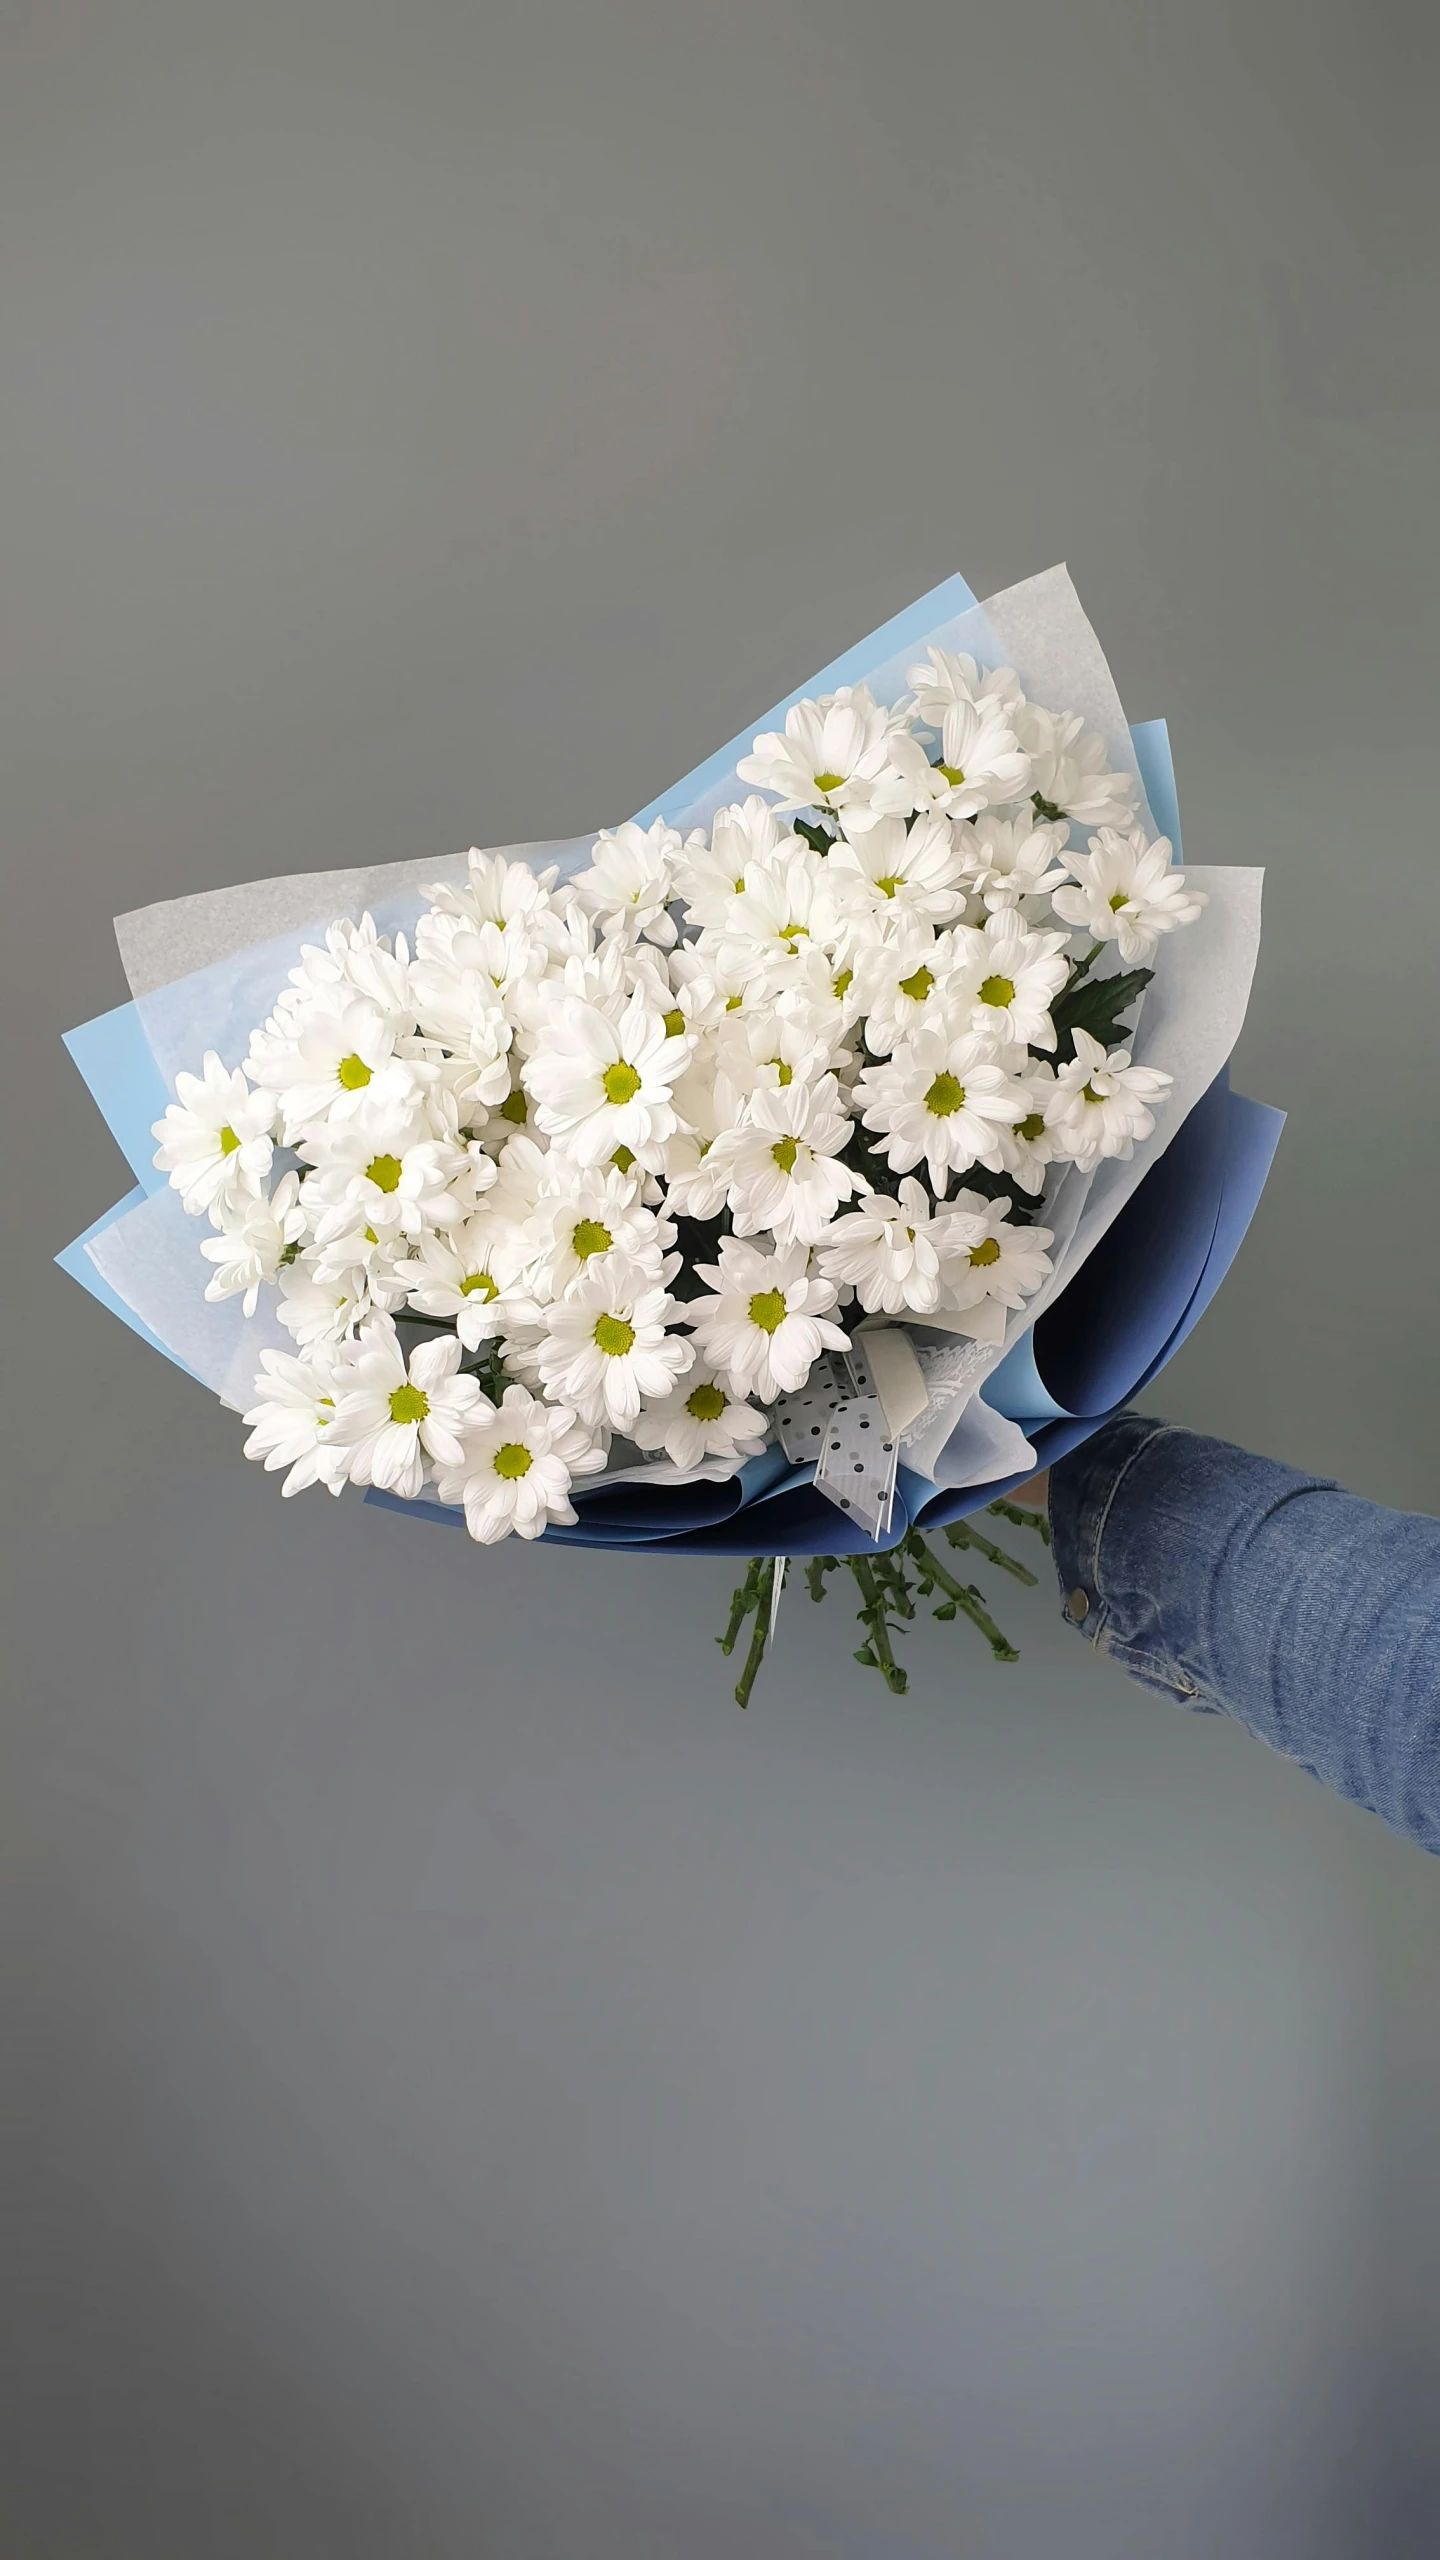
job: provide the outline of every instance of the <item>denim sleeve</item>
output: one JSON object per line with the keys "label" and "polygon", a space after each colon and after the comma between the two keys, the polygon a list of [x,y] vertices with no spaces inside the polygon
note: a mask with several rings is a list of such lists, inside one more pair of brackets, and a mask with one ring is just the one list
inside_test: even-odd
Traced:
{"label": "denim sleeve", "polygon": [[1127,1412],[1054,1467],[1049,1481],[1052,1531],[1067,1618],[1136,1679],[1190,1706],[1229,1714],[1334,1790],[1371,1810],[1432,1852],[1440,1853],[1440,1521],[1369,1504],[1325,1481],[1173,1425]]}

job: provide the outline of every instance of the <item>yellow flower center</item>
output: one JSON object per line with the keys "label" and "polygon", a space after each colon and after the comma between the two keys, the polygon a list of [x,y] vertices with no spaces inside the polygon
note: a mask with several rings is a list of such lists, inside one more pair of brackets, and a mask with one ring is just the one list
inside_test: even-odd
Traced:
{"label": "yellow flower center", "polygon": [[776,1070],[779,1087],[786,1087],[793,1081],[793,1069],[789,1063],[777,1057],[769,1062]]}
{"label": "yellow flower center", "polygon": [[1109,899],[1108,904],[1111,912],[1118,913],[1130,903],[1128,896],[1121,892],[1115,892]]}
{"label": "yellow flower center", "polygon": [[728,997],[725,1008],[727,1012],[740,1009],[744,999],[741,994],[736,993]]}
{"label": "yellow flower center", "polygon": [[966,778],[963,769],[942,762],[937,763],[937,769],[950,787],[958,788],[964,785]]}
{"label": "yellow flower center", "polygon": [[498,1287],[489,1272],[471,1272],[463,1277],[459,1285],[462,1295],[480,1294],[487,1303],[499,1295]]}
{"label": "yellow flower center", "polygon": [[808,928],[804,925],[793,921],[787,923],[781,930],[781,939],[785,941],[788,949],[793,953],[798,939],[808,937]]}
{"label": "yellow flower center", "polygon": [[1087,1082],[1082,1091],[1082,1097],[1087,1104],[1100,1106],[1106,1098],[1094,1089],[1093,1084]]}
{"label": "yellow flower center", "polygon": [[684,1035],[686,1027],[686,1020],[683,1012],[678,1006],[667,1010],[663,1017],[663,1024],[668,1037],[679,1037]]}
{"label": "yellow flower center", "polygon": [[1000,1258],[1000,1246],[995,1238],[986,1238],[969,1252],[969,1261],[972,1267],[981,1268],[993,1266]]}
{"label": "yellow flower center", "polygon": [[877,879],[875,885],[884,895],[888,899],[893,899],[900,884],[900,875],[886,875]]}
{"label": "yellow flower center", "polygon": [[522,1127],[525,1123],[527,1115],[526,1099],[522,1089],[516,1086],[499,1107],[499,1116],[514,1127]]}
{"label": "yellow flower center", "polygon": [[572,1231],[572,1249],[577,1258],[583,1260],[610,1250],[614,1242],[612,1231],[603,1224],[591,1219],[581,1218]]}
{"label": "yellow flower center", "polygon": [[634,1346],[636,1335],[633,1326],[623,1318],[607,1313],[597,1319],[592,1336],[596,1345],[608,1357],[622,1357],[628,1354]]}
{"label": "yellow flower center", "polygon": [[830,794],[842,787],[844,779],[842,775],[832,772],[823,772],[814,775],[814,783],[818,794],[825,795]]}
{"label": "yellow flower center", "polygon": [[853,981],[853,969],[846,968],[837,974],[832,982],[834,995],[837,1000],[843,999]]}
{"label": "yellow flower center", "polygon": [[607,1101],[616,1107],[628,1104],[640,1089],[641,1077],[631,1062],[621,1059],[606,1068],[601,1080]]}
{"label": "yellow flower center", "polygon": [[696,1387],[686,1399],[685,1409],[694,1418],[703,1422],[717,1421],[724,1413],[726,1400],[722,1391],[712,1383],[705,1383]]}
{"label": "yellow flower center", "polygon": [[623,1174],[628,1174],[636,1160],[633,1152],[629,1147],[622,1144],[614,1150],[611,1160],[612,1166]]}
{"label": "yellow flower center", "polygon": [[357,1053],[352,1053],[340,1061],[337,1071],[339,1083],[347,1091],[361,1090],[371,1081],[372,1070]]}
{"label": "yellow flower center", "polygon": [[899,991],[915,1002],[922,1002],[927,999],[934,986],[934,975],[927,966],[923,965],[909,976],[898,981]]}
{"label": "yellow flower center", "polygon": [[990,975],[979,987],[979,1000],[987,1005],[997,1007],[1007,1006],[1014,1001],[1015,989],[1013,981],[1004,975]]}
{"label": "yellow flower center", "polygon": [[223,1155],[227,1156],[239,1150],[241,1142],[233,1128],[227,1124],[221,1127],[218,1132],[219,1144]]}
{"label": "yellow flower center", "polygon": [[965,1089],[953,1075],[942,1070],[933,1080],[924,1097],[926,1108],[935,1116],[951,1116],[965,1105]]}
{"label": "yellow flower center", "polygon": [[381,1154],[372,1159],[366,1169],[367,1178],[383,1193],[392,1194],[397,1190],[402,1174],[402,1161],[392,1154]]}
{"label": "yellow flower center", "polygon": [[504,1480],[518,1480],[528,1473],[533,1463],[532,1453],[523,1443],[509,1442],[502,1445],[496,1450],[492,1462],[494,1472]]}
{"label": "yellow flower center", "polygon": [[1014,1126],[1014,1134],[1027,1143],[1035,1143],[1043,1133],[1046,1125],[1043,1113],[1037,1112],[1027,1116]]}
{"label": "yellow flower center", "polygon": [[389,1400],[389,1409],[393,1421],[400,1425],[417,1425],[424,1420],[430,1409],[429,1399],[425,1392],[412,1384],[406,1383],[392,1391]]}
{"label": "yellow flower center", "polygon": [[772,1158],[784,1173],[788,1174],[792,1172],[797,1158],[797,1144],[793,1138],[787,1135],[778,1140],[771,1148]]}
{"label": "yellow flower center", "polygon": [[771,1336],[778,1330],[787,1312],[785,1299],[782,1293],[772,1290],[752,1294],[749,1304],[750,1321]]}

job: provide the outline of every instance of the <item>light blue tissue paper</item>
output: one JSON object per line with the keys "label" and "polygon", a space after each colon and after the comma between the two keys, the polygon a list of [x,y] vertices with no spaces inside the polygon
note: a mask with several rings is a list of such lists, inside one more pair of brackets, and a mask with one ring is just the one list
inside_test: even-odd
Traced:
{"label": "light blue tissue paper", "polygon": [[67,1032],[62,1036],[75,1064],[145,1194],[165,1188],[167,1176],[155,1170],[152,1125],[163,1114],[171,1099],[150,1048],[135,1003],[124,1004]]}
{"label": "light blue tissue paper", "polygon": [[165,1344],[119,1296],[98,1271],[84,1248],[95,1238],[139,1206],[151,1195],[139,1185],[53,1258],[59,1267],[142,1339],[193,1378],[195,1371]]}

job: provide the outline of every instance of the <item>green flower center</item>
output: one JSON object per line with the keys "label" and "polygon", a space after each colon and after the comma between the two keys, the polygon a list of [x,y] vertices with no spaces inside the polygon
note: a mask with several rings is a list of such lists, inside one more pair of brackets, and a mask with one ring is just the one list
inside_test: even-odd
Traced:
{"label": "green flower center", "polygon": [[367,1177],[382,1193],[392,1194],[397,1190],[402,1174],[402,1161],[393,1154],[381,1154],[372,1159],[366,1169]]}
{"label": "green flower center", "polygon": [[776,1058],[769,1062],[776,1069],[778,1085],[783,1088],[788,1086],[793,1080],[793,1069],[790,1064],[782,1059]]}
{"label": "green flower center", "polygon": [[958,788],[964,785],[966,778],[963,769],[941,762],[937,764],[937,769],[950,787]]}
{"label": "green flower center", "polygon": [[392,1420],[399,1425],[417,1425],[425,1419],[431,1407],[426,1392],[411,1384],[407,1383],[392,1391],[388,1401]]}
{"label": "green flower center", "polygon": [[1106,1098],[1094,1089],[1093,1084],[1087,1082],[1082,1091],[1082,1097],[1086,1103],[1093,1105],[1101,1105]]}
{"label": "green flower center", "polygon": [[492,1462],[494,1472],[504,1480],[518,1480],[528,1473],[533,1463],[533,1455],[523,1443],[509,1442],[502,1445],[496,1450]]}
{"label": "green flower center", "polygon": [[226,1157],[239,1150],[241,1142],[233,1128],[227,1124],[218,1129],[218,1139],[222,1154]]}
{"label": "green flower center", "polygon": [[640,1074],[630,1062],[622,1059],[614,1062],[604,1070],[602,1082],[607,1101],[616,1107],[628,1104],[639,1090],[641,1083]]}
{"label": "green flower center", "polygon": [[837,974],[833,981],[833,992],[837,1000],[842,999],[848,991],[853,981],[853,969],[846,968]]}
{"label": "green flower center", "polygon": [[993,1266],[1000,1258],[1000,1246],[995,1238],[987,1238],[969,1252],[969,1262],[972,1267],[981,1268]]}
{"label": "green flower center", "polygon": [[1044,1113],[1036,1112],[1027,1116],[1014,1126],[1014,1132],[1019,1138],[1028,1143],[1035,1143],[1044,1132],[1046,1125]]}
{"label": "green flower center", "polygon": [[884,894],[887,899],[893,899],[900,884],[900,875],[886,875],[877,879],[875,885]]}
{"label": "green flower center", "polygon": [[725,1011],[730,1012],[740,1009],[744,999],[741,994],[736,993],[727,997]]}
{"label": "green flower center", "polygon": [[499,1295],[498,1286],[488,1272],[473,1272],[466,1275],[459,1283],[463,1295],[481,1294],[487,1303]]}
{"label": "green flower center", "polygon": [[965,1089],[953,1075],[943,1070],[933,1080],[924,1097],[926,1107],[933,1116],[951,1116],[963,1107],[965,1100]]}
{"label": "green flower center", "polygon": [[913,1001],[922,1002],[929,997],[935,983],[933,974],[927,966],[923,965],[909,976],[898,981],[899,991]]}
{"label": "green flower center", "polygon": [[636,1161],[633,1151],[623,1144],[614,1150],[611,1160],[612,1166],[623,1174],[628,1174]]}
{"label": "green flower center", "polygon": [[612,1357],[623,1357],[631,1351],[636,1339],[635,1328],[625,1319],[606,1313],[597,1318],[593,1335],[596,1346],[606,1355]]}
{"label": "green flower center", "polygon": [[339,1062],[337,1072],[340,1085],[348,1091],[363,1089],[371,1081],[372,1070],[357,1053],[351,1053]]}
{"label": "green flower center", "polygon": [[705,1383],[696,1387],[686,1399],[685,1410],[694,1418],[703,1422],[714,1422],[724,1414],[726,1398],[714,1383]]}
{"label": "green flower center", "polygon": [[686,1020],[683,1012],[678,1006],[667,1010],[663,1017],[663,1024],[668,1037],[679,1037],[684,1035],[686,1028]]}
{"label": "green flower center", "polygon": [[583,1260],[612,1249],[614,1240],[611,1230],[598,1221],[581,1218],[572,1231],[572,1250],[578,1259]]}
{"label": "green flower center", "polygon": [[773,1335],[784,1320],[787,1310],[783,1293],[773,1290],[756,1293],[750,1297],[749,1314],[751,1322],[766,1333]]}
{"label": "green flower center", "polygon": [[1126,893],[1116,892],[1109,899],[1108,904],[1111,912],[1117,913],[1123,909],[1130,903]]}
{"label": "green flower center", "polygon": [[990,975],[979,987],[979,1000],[987,1005],[997,1007],[1009,1006],[1015,999],[1015,988],[1012,979],[1002,975]]}
{"label": "green flower center", "polygon": [[527,1117],[526,1099],[522,1089],[516,1087],[499,1107],[499,1115],[507,1122],[516,1127],[523,1127]]}
{"label": "green flower center", "polygon": [[363,1231],[364,1240],[373,1246],[379,1246],[379,1236],[372,1226],[367,1225]]}
{"label": "green flower center", "polygon": [[791,921],[781,929],[781,939],[785,941],[788,949],[793,953],[798,939],[808,937],[808,928],[803,924]]}
{"label": "green flower center", "polygon": [[771,1148],[772,1158],[784,1173],[788,1174],[792,1172],[797,1158],[797,1145],[793,1137],[786,1135],[776,1142]]}
{"label": "green flower center", "polygon": [[821,772],[814,776],[815,788],[819,794],[828,795],[842,787],[844,779],[842,775],[832,772]]}

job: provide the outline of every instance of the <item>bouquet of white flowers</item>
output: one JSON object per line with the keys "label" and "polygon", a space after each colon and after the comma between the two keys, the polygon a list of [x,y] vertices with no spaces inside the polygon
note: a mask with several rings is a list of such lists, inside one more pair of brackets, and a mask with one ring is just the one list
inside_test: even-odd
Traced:
{"label": "bouquet of white flowers", "polygon": [[[1257,874],[1187,875],[1150,802],[1170,797],[1162,740],[1150,740],[1151,788],[1068,580],[1057,572],[976,610],[956,582],[865,645],[865,673],[825,681],[641,818],[570,845],[483,852],[417,867],[303,887],[315,923],[281,932],[297,884],[256,884],[224,923],[225,893],[120,920],[138,1002],[71,1040],[114,1125],[132,1127],[147,1066],[174,1095],[152,1125],[157,1190],[83,1242],[92,1271],[141,1326],[244,1411],[246,1454],[283,1475],[283,1492],[351,1487],[458,1522],[485,1545],[510,1535],[752,1550],[723,1644],[754,1614],[743,1704],[772,1624],[786,1554],[808,1553],[812,1594],[843,1556],[859,1581],[866,1659],[902,1687],[889,1638],[921,1592],[977,1621],[1002,1659],[1012,1649],[924,1531],[1032,1577],[966,1521],[1048,1455],[1032,1426],[1100,1416],[1057,1397],[1034,1326],[1090,1273],[1082,1358],[1123,1346],[1129,1394],[1201,1295],[1237,1155],[1253,1195],[1258,1151],[1232,1131],[1180,1185],[1189,1257],[1132,1232],[1144,1164],[1206,1115],[1242,1014],[1258,926]],[[1197,964],[1165,974],[1161,956],[1199,925]],[[174,1207],[205,1230],[180,1259]],[[1166,1341],[1153,1342],[1156,1253]]]}

